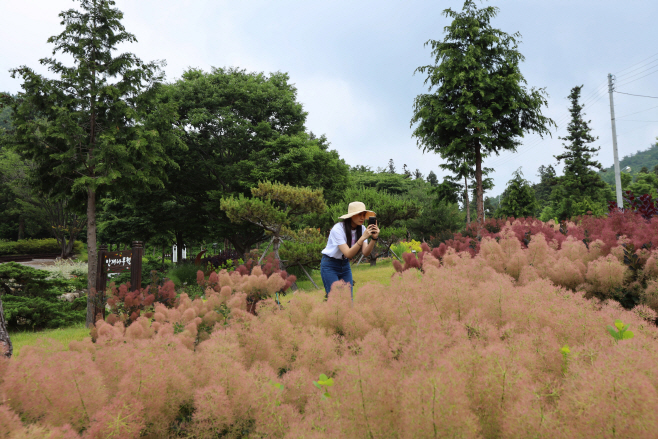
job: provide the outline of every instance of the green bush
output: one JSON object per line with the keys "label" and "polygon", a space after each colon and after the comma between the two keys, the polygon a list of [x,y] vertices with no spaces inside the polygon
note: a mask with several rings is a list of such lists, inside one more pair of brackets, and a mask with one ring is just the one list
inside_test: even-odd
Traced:
{"label": "green bush", "polygon": [[85,321],[86,311],[86,297],[79,298],[72,302],[63,301],[58,298],[61,294],[76,289],[79,285],[79,279],[69,280],[60,277],[48,279],[52,272],[32,268],[13,262],[0,264],[0,292],[5,292],[1,297],[8,329],[13,330],[28,328],[35,329],[58,328]]}
{"label": "green bush", "polygon": [[166,273],[166,277],[173,281],[177,288],[179,288],[185,285],[191,286],[197,284],[197,273],[200,268],[193,263],[188,262],[184,262],[174,267]]}
{"label": "green bush", "polygon": [[[60,253],[61,249],[56,239],[52,238],[46,239],[34,239],[4,242],[0,242],[0,256],[7,255],[23,255],[47,253]],[[75,241],[73,249],[73,253],[81,253],[84,248],[84,244],[79,241]]]}
{"label": "green bush", "polygon": [[2,298],[4,312],[8,330],[13,331],[29,328],[34,330],[51,329],[70,326],[77,323],[85,322],[86,316],[86,297],[77,298],[72,302],[62,301],[57,298],[57,292],[50,297],[24,297],[5,294]]}

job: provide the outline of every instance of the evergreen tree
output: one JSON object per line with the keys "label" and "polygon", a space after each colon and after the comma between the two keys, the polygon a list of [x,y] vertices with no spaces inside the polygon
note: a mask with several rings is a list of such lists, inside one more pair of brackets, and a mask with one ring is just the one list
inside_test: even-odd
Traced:
{"label": "evergreen tree", "polygon": [[436,175],[433,171],[430,171],[428,174],[426,181],[432,186],[434,186],[434,187],[438,185],[438,179]]}
{"label": "evergreen tree", "polygon": [[[96,215],[97,194],[103,191],[158,185],[165,179],[161,168],[168,160],[163,152],[163,144],[172,139],[167,133],[176,114],[168,109],[151,108],[146,113],[140,105],[151,85],[161,80],[158,63],[145,63],[131,53],[115,54],[117,48],[136,41],[135,36],[127,32],[121,22],[124,14],[114,7],[114,0],[79,0],[80,8],[63,11],[60,15],[65,30],[47,40],[55,45],[53,52],[63,54],[74,63],[68,67],[55,58],[44,58],[39,61],[58,77],[50,80],[25,66],[11,70],[12,77],[21,77],[23,91],[14,99],[3,96],[5,103],[11,100],[17,150],[36,164],[43,185],[63,194],[82,192],[86,197],[87,238],[89,262],[88,289],[94,292],[97,268]],[[87,324],[91,325],[103,308],[101,301],[88,294]]]}
{"label": "evergreen tree", "polygon": [[555,170],[552,165],[545,166],[541,165],[538,170],[538,174],[537,175],[540,179],[539,183],[533,185],[533,187],[538,204],[539,213],[537,211],[537,217],[544,207],[550,203],[550,197],[553,189],[557,181],[557,176]]}
{"label": "evergreen tree", "polygon": [[596,199],[600,198],[600,191],[606,188],[605,184],[597,173],[591,168],[602,169],[601,164],[594,159],[601,147],[593,147],[588,145],[597,141],[598,137],[592,136],[591,129],[588,124],[592,121],[584,120],[583,106],[579,102],[582,86],[576,86],[571,91],[569,98],[571,102],[570,112],[571,119],[567,127],[568,135],[559,139],[564,141],[565,152],[555,157],[558,162],[564,161],[564,174],[560,182],[571,196],[582,198],[588,196]]}
{"label": "evergreen tree", "polygon": [[235,223],[248,222],[262,229],[272,236],[273,251],[276,259],[281,260],[279,249],[284,238],[288,235],[294,235],[290,230],[290,226],[298,222],[303,215],[313,213],[321,213],[325,211],[326,207],[322,189],[314,189],[307,187],[296,187],[279,183],[261,182],[258,186],[251,189],[252,197],[248,198],[240,194],[237,198],[232,196],[221,199],[221,208],[230,220]]}
{"label": "evergreen tree", "polygon": [[496,213],[497,217],[508,217],[521,218],[534,216],[536,211],[537,201],[535,197],[535,192],[530,183],[524,179],[520,168],[513,173],[513,178],[509,181],[505,190],[501,197],[500,207]]}
{"label": "evergreen tree", "polygon": [[570,110],[571,119],[567,128],[568,135],[560,138],[564,142],[565,151],[561,154],[554,157],[559,161],[564,161],[564,175],[560,177],[551,195],[551,212],[547,211],[541,215],[545,218],[549,215],[560,220],[584,214],[590,211],[598,215],[603,214],[606,210],[606,202],[612,198],[611,189],[594,169],[602,169],[601,164],[594,159],[600,147],[589,146],[599,138],[592,136],[588,121],[584,120],[583,106],[579,102],[582,86],[576,86],[571,91],[569,98],[571,102]]}
{"label": "evergreen tree", "polygon": [[524,58],[517,48],[518,34],[510,35],[491,26],[491,21],[497,14],[498,8],[492,7],[478,8],[474,0],[466,0],[461,13],[447,8],[443,13],[454,20],[445,29],[446,35],[443,41],[429,40],[426,44],[431,46],[435,64],[419,67],[416,71],[427,75],[426,82],[433,93],[417,95],[414,104],[414,114],[410,124],[416,125],[413,134],[418,140],[418,145],[425,151],[438,152],[442,158],[454,161],[464,161],[474,169],[477,195],[477,222],[482,224],[484,212],[483,200],[484,188],[482,163],[486,157],[505,151],[515,151],[523,134],[530,131],[545,135],[553,122],[542,115],[541,110],[546,103],[544,89],[525,89],[526,82],[520,71],[520,64]]}
{"label": "evergreen tree", "polygon": [[387,172],[388,172],[395,175],[396,171],[393,159],[391,158],[388,163],[387,168]]}

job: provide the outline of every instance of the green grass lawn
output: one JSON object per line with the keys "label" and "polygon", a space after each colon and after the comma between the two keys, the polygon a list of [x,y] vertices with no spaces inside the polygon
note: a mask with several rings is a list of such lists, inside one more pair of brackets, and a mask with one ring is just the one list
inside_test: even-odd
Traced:
{"label": "green grass lawn", "polygon": [[[69,342],[75,340],[80,341],[89,336],[89,331],[83,323],[72,327],[34,332],[28,331],[12,332],[10,335],[14,350],[14,356],[18,357],[22,347],[36,344],[40,341],[47,342],[54,341],[62,344],[67,350]],[[353,276],[356,283],[354,291],[356,295],[361,287],[370,282],[375,282],[386,285],[390,284],[391,277],[394,271],[391,260],[383,260],[378,262],[376,266],[372,267],[367,263],[362,263],[358,267],[353,266]],[[299,290],[295,294],[311,294],[321,301],[324,297],[325,293],[319,270],[309,273],[320,289],[316,290],[310,281],[304,276],[300,277],[297,282]],[[294,294],[288,294],[280,300],[285,304],[292,298]]]}
{"label": "green grass lawn", "polygon": [[41,340],[45,342],[53,341],[60,343],[67,349],[69,342],[75,340],[80,341],[89,336],[89,331],[83,323],[71,327],[40,331],[35,332],[27,331],[11,332],[10,336],[13,347],[13,355],[17,357],[20,353],[22,347],[36,344]]}
{"label": "green grass lawn", "polygon": [[[378,261],[376,266],[370,266],[369,263],[362,263],[358,266],[352,266],[353,277],[355,281],[354,294],[358,294],[359,289],[369,282],[376,282],[385,285],[390,285],[391,277],[395,271],[392,265],[392,261],[389,259]],[[319,270],[316,270],[311,273],[311,276],[320,289],[316,290],[312,283],[308,279],[305,275],[299,276],[297,282],[300,291],[315,295],[320,299],[324,298],[325,293]],[[281,300],[283,304],[289,301],[293,294],[289,294]]]}

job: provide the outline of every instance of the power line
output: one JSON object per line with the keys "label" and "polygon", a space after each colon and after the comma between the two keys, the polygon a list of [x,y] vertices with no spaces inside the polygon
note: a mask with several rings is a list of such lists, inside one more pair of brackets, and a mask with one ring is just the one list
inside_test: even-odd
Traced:
{"label": "power line", "polygon": [[[616,75],[633,67],[637,65],[642,63],[647,60],[655,57],[658,56],[658,53],[656,53],[630,66],[615,73],[615,75]],[[638,70],[636,69],[635,69],[633,70]],[[641,68],[640,66],[639,68]]]}
{"label": "power line", "polygon": [[616,118],[618,119],[622,119],[620,118],[626,117],[637,114],[643,112],[653,109],[658,108],[658,106],[654,106],[656,107],[651,107],[647,109],[632,113]]}
{"label": "power line", "polygon": [[641,95],[626,93],[625,92],[613,91],[616,93],[628,95],[642,97],[658,99],[658,97],[652,96]]}
{"label": "power line", "polygon": [[[653,66],[648,68],[645,67],[647,67],[658,62],[658,58],[650,63],[647,64],[639,68],[645,68],[647,68],[646,69],[632,75],[628,76],[630,73],[622,75],[619,77],[615,77],[618,79],[623,76],[623,80],[625,81],[631,78],[639,75],[656,67],[657,66]],[[638,70],[640,69],[636,69],[634,70]]]}
{"label": "power line", "polygon": [[656,70],[652,71],[652,72],[640,77],[630,81],[622,83],[623,84],[615,84],[618,86],[623,86],[631,83],[646,77],[658,72],[658,67]]}
{"label": "power line", "polygon": [[618,118],[618,121],[624,122],[628,121],[639,122],[644,122],[651,123],[658,122],[658,121],[651,121],[635,120],[629,120],[627,119],[623,120],[619,120]]}

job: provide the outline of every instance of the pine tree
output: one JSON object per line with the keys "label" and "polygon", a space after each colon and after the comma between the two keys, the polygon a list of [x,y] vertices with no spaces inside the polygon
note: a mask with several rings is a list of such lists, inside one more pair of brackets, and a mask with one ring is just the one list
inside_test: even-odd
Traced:
{"label": "pine tree", "polygon": [[537,205],[537,201],[535,197],[535,193],[530,183],[524,179],[520,168],[513,173],[513,179],[509,181],[506,188],[501,197],[500,209],[495,214],[500,217],[508,217],[521,218],[534,216]]}
{"label": "pine tree", "polygon": [[570,195],[581,198],[589,196],[593,199],[600,199],[600,191],[606,188],[606,184],[592,168],[602,169],[602,165],[594,159],[601,147],[587,146],[597,141],[598,137],[592,136],[589,121],[584,120],[583,106],[579,102],[582,86],[576,86],[571,91],[569,98],[571,102],[570,112],[571,120],[567,127],[568,135],[559,139],[564,141],[565,152],[555,157],[559,162],[564,160],[564,175],[561,179],[561,183]]}
{"label": "pine tree", "polygon": [[[589,211],[599,214],[605,213],[605,204],[611,196],[611,189],[594,169],[600,170],[602,167],[600,163],[594,159],[601,147],[589,146],[599,139],[591,134],[590,121],[584,120],[583,106],[579,102],[582,86],[576,86],[571,91],[569,98],[571,102],[570,112],[571,119],[567,127],[568,135],[559,139],[564,141],[565,152],[555,157],[559,162],[564,160],[564,175],[559,177],[551,196],[550,216],[562,220],[575,216],[582,215]],[[549,212],[541,214],[545,218]]]}

